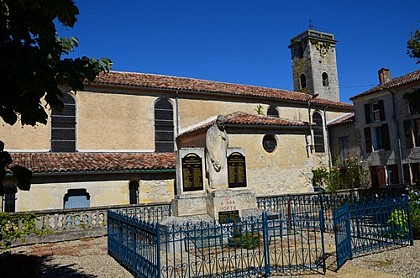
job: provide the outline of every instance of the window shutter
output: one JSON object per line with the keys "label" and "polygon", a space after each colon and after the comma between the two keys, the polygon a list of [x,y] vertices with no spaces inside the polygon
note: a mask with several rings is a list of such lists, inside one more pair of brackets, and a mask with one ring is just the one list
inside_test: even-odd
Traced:
{"label": "window shutter", "polygon": [[405,120],[403,123],[404,127],[405,143],[406,148],[412,148],[413,146],[413,140],[411,132],[411,120]]}
{"label": "window shutter", "polygon": [[390,146],[389,133],[388,125],[386,124],[385,124],[381,126],[381,134],[383,142],[383,149],[386,150],[390,150]]}
{"label": "window shutter", "polygon": [[380,120],[382,121],[385,120],[384,102],[385,101],[382,100],[378,101],[378,103],[380,116]]}
{"label": "window shutter", "polygon": [[367,153],[371,153],[372,151],[372,146],[371,131],[370,127],[366,127],[364,130],[365,140],[366,151]]}
{"label": "window shutter", "polygon": [[366,124],[372,123],[371,122],[371,104],[365,104],[364,107],[365,112],[365,116]]}

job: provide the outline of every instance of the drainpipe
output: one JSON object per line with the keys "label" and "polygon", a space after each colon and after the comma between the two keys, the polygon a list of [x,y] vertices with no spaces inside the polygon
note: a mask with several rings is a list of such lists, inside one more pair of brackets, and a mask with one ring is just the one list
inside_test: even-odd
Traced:
{"label": "drainpipe", "polygon": [[398,164],[400,171],[401,175],[399,180],[403,182],[402,183],[403,185],[405,182],[404,171],[403,169],[402,156],[401,136],[400,135],[399,126],[396,115],[395,100],[395,92],[394,92],[391,90],[388,91],[391,93],[392,99],[393,114],[392,116],[396,130],[398,145]]}
{"label": "drainpipe", "polygon": [[324,125],[326,137],[329,143],[324,145],[328,146],[328,159],[329,173],[331,173],[332,166],[332,162],[331,151],[329,137],[328,129],[326,119],[326,111],[329,106],[328,105],[323,109],[324,119]]}

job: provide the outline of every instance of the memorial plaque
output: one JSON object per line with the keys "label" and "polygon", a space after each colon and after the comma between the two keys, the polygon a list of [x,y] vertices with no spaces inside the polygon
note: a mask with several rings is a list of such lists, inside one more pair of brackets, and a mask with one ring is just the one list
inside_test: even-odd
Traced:
{"label": "memorial plaque", "polygon": [[203,170],[202,160],[197,154],[191,153],[182,158],[182,171],[183,187],[183,191],[194,191],[203,190],[203,181],[202,168]]}
{"label": "memorial plaque", "polygon": [[239,218],[239,212],[238,210],[235,210],[231,211],[223,211],[219,212],[219,223],[223,224],[228,223],[230,223],[237,222],[237,221]]}
{"label": "memorial plaque", "polygon": [[243,187],[247,187],[246,180],[246,170],[245,157],[241,154],[237,152],[233,152],[227,159],[228,167],[228,184],[229,188]]}

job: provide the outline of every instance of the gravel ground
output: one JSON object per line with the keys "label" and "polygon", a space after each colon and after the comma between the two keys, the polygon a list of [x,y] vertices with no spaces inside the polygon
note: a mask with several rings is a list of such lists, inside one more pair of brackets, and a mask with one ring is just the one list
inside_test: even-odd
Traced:
{"label": "gravel ground", "polygon": [[[7,256],[0,257],[4,263],[0,263],[0,277],[96,277],[133,277],[130,273],[107,254],[107,248],[106,237],[49,244],[43,244],[13,248],[9,257],[13,262],[20,262],[19,267],[12,267],[7,261]],[[338,272],[328,271],[326,275],[310,275],[307,277],[378,277],[382,278],[391,277],[420,277],[420,240],[416,240],[414,246],[393,249],[378,253],[356,258],[346,263]],[[30,261],[22,261],[23,257],[26,260],[30,259]],[[8,264],[8,269],[3,266]]]}

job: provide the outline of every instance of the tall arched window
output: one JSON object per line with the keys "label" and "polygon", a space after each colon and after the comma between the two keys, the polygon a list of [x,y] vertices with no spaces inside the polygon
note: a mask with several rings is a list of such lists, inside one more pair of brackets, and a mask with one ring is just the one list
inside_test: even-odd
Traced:
{"label": "tall arched window", "polygon": [[138,204],[139,200],[139,182],[136,180],[130,180],[129,185],[129,203],[132,204]]}
{"label": "tall arched window", "polygon": [[329,81],[328,74],[325,72],[322,73],[322,78],[323,86],[329,86]]}
{"label": "tall arched window", "polygon": [[164,99],[159,99],[155,104],[155,152],[174,152],[174,136],[173,113],[173,109],[172,105],[168,100]]}
{"label": "tall arched window", "polygon": [[306,88],[307,84],[306,83],[306,78],[305,74],[301,74],[300,77],[300,88],[302,89]]}
{"label": "tall arched window", "polygon": [[75,99],[69,94],[63,94],[62,100],[64,104],[64,109],[60,112],[53,109],[51,115],[51,152],[76,152],[76,106]]}
{"label": "tall arched window", "polygon": [[272,117],[280,118],[279,117],[279,113],[277,107],[273,106],[269,106],[268,110],[267,111],[267,116]]}
{"label": "tall arched window", "polygon": [[323,130],[324,130],[323,124],[323,120],[321,114],[317,112],[314,112],[313,117],[313,122],[315,125],[313,129],[314,137],[314,144],[315,152],[321,153],[325,152],[324,139],[324,134]]}

